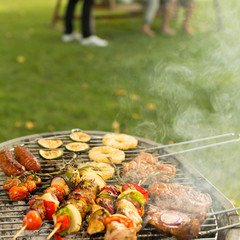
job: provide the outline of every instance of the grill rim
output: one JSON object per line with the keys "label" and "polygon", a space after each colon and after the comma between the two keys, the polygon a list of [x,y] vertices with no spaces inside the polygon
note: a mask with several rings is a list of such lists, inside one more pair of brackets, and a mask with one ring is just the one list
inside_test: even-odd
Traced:
{"label": "grill rim", "polygon": [[[209,186],[205,189],[201,185],[200,189],[208,192],[219,202],[214,208],[214,210],[220,210],[227,209],[235,207],[226,196],[219,190],[209,181],[195,168],[185,159],[180,155],[176,156],[178,157],[174,157],[174,161],[176,161],[180,165],[180,169],[192,180],[194,181],[194,185],[197,186],[204,182],[204,186]],[[0,150],[7,148],[12,148],[18,145],[25,144],[39,138],[54,138],[60,136],[68,135],[72,131],[60,131],[40,133],[31,135],[28,135],[8,140],[0,144]],[[221,239],[229,240],[233,240],[240,239],[240,228],[236,228],[234,229],[230,229],[223,231],[219,232],[217,240],[223,240]],[[226,214],[227,216],[228,224],[236,223],[240,221],[240,218],[236,210],[236,212]],[[141,143],[143,143],[146,145],[150,145],[153,147],[161,146],[161,144],[148,139],[143,138],[135,136]],[[102,136],[111,132],[103,131],[99,131],[85,130],[83,131],[89,134],[98,136]],[[163,149],[170,153],[175,151],[169,149]],[[218,227],[222,226],[221,221],[218,221]],[[220,202],[223,208],[218,208]],[[135,152],[138,152],[137,148]]]}

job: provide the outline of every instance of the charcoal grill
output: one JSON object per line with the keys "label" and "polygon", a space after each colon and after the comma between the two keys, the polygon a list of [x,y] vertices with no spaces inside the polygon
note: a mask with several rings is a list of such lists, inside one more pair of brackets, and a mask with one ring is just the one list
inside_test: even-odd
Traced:
{"label": "charcoal grill", "polygon": [[[190,186],[199,191],[204,192],[208,192],[211,196],[213,200],[213,205],[209,212],[214,212],[226,209],[230,209],[234,207],[230,201],[217,189],[194,168],[188,162],[178,155],[172,155],[160,160],[161,162],[173,164],[177,169],[176,178],[174,182]],[[22,220],[25,213],[28,208],[28,200],[15,202],[10,201],[7,192],[2,189],[3,181],[7,178],[0,169],[0,239],[12,239],[22,226]],[[56,171],[57,167],[61,165],[62,160],[54,160],[48,161],[44,160],[39,156],[38,152],[41,147],[37,144],[36,140],[40,138],[59,139],[63,141],[64,145],[72,141],[69,138],[70,131],[65,131],[61,132],[57,132],[45,133],[27,136],[10,140],[0,144],[0,150],[6,148],[11,149],[19,145],[24,144],[40,161],[42,168],[42,172],[47,173]],[[240,221],[237,211],[234,211],[217,216],[215,215],[207,218],[206,222],[202,225],[200,235],[193,239],[210,240],[236,240],[240,239],[240,228],[233,228],[203,235],[201,233],[211,230],[217,229],[223,226],[234,224]],[[150,225],[143,223],[143,228],[138,234],[138,240],[173,240],[177,238],[163,234],[157,231]],[[24,231],[17,239],[46,239],[53,228],[52,221],[44,221],[42,226],[39,230],[31,231]],[[125,151],[126,155],[126,161],[130,161],[143,149],[161,146],[161,144],[137,137],[139,143],[136,149],[129,151]],[[98,234],[90,238],[85,232],[83,223],[82,229],[76,234],[69,235],[68,239],[97,240],[104,240],[104,234]],[[108,132],[92,131],[85,131],[92,136],[90,143],[91,147],[102,145],[102,137]],[[43,182],[42,186],[38,188],[35,195],[39,195],[47,186],[50,177],[42,177]],[[78,162],[84,162],[89,161],[87,153],[82,153],[77,156]],[[168,154],[171,150],[165,148],[153,150],[156,155]],[[64,159],[69,160],[72,158],[72,153],[70,153],[63,148],[64,152]],[[117,181],[113,179],[106,182],[113,185]],[[121,170],[121,165],[116,166]]]}

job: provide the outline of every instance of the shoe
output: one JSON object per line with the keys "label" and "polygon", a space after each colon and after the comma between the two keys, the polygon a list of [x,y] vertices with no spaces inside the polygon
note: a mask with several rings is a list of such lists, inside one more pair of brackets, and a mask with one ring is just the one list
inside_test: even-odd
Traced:
{"label": "shoe", "polygon": [[80,41],[82,38],[81,34],[77,33],[72,33],[70,34],[66,34],[62,35],[62,41],[68,43],[66,42],[71,42],[77,40],[75,41]]}
{"label": "shoe", "polygon": [[108,44],[108,42],[107,41],[100,38],[94,35],[92,35],[90,36],[82,39],[81,42],[84,45],[89,45],[102,47],[106,47]]}

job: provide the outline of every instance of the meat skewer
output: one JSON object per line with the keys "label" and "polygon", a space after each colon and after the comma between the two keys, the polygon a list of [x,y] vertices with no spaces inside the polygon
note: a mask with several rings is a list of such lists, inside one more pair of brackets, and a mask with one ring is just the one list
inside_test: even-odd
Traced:
{"label": "meat skewer", "polygon": [[104,218],[105,217],[115,213],[115,210],[114,205],[117,198],[120,192],[118,190],[116,186],[112,185],[108,185],[101,189],[100,193],[97,196],[96,200],[96,204],[92,205],[92,212],[89,217],[87,221],[88,222],[88,226],[87,231],[90,235],[98,233],[104,230],[105,229]]}
{"label": "meat skewer", "polygon": [[23,220],[23,226],[15,236],[14,239],[16,239],[25,229],[30,230],[35,230],[40,228],[43,220],[51,220],[53,214],[57,209],[59,205],[60,201],[62,201],[69,192],[70,190],[70,186],[75,186],[79,181],[79,175],[78,171],[74,171],[72,168],[66,169],[66,171],[52,179],[51,184],[44,192],[44,194],[37,196],[29,201],[30,207],[25,216]]}
{"label": "meat skewer", "polygon": [[116,213],[110,216],[104,218],[105,226],[106,224],[107,230],[104,239],[107,240],[115,239],[124,240],[124,239],[135,240],[136,238],[136,233],[141,229],[142,217],[144,213],[144,206],[148,201],[148,192],[143,188],[133,183],[127,183],[122,188],[122,193],[118,196],[118,200],[117,204]]}
{"label": "meat skewer", "polygon": [[50,239],[54,235],[58,236],[62,236],[73,233],[78,232],[82,224],[82,220],[90,210],[92,205],[95,204],[95,201],[100,188],[104,187],[106,184],[100,175],[93,171],[86,171],[83,175],[79,184],[75,190],[69,195],[68,200],[64,202],[61,206],[53,215],[53,219],[55,227],[53,231],[50,234],[47,239]]}

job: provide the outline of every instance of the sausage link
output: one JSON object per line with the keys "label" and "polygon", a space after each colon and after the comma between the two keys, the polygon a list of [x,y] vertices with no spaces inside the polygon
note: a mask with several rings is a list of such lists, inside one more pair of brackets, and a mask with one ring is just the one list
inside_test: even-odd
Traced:
{"label": "sausage link", "polygon": [[40,164],[35,156],[30,152],[29,151],[26,147],[22,146],[18,146],[14,148],[14,151],[16,159],[28,170],[32,170],[38,172],[42,169],[41,168]]}
{"label": "sausage link", "polygon": [[25,173],[25,167],[20,164],[20,163],[16,161],[13,154],[10,150],[6,149],[4,149],[0,151],[0,166],[4,173],[8,176],[12,176],[12,175],[16,176],[22,174],[24,171]]}

